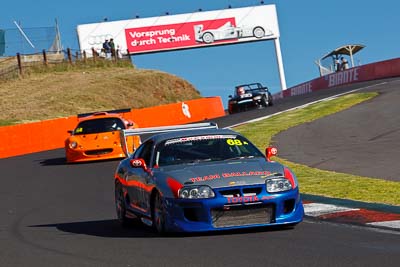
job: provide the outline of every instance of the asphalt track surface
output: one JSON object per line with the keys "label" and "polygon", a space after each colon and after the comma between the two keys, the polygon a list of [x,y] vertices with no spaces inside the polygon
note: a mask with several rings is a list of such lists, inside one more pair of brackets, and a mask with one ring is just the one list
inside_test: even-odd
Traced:
{"label": "asphalt track surface", "polygon": [[[108,161],[69,165],[65,164],[64,151],[59,149],[0,160],[2,179],[0,190],[0,266],[182,266],[364,266],[397,266],[400,261],[400,237],[399,232],[318,221],[307,219],[292,229],[266,228],[241,231],[159,237],[146,227],[141,225],[126,229],[120,227],[116,220],[113,198],[113,173],[119,161]],[[280,111],[328,96],[358,88],[369,86],[384,82],[378,81],[340,88],[325,90],[300,97],[295,97],[277,102],[273,107],[236,114],[215,120],[223,127]],[[374,90],[386,90],[396,82],[387,79],[387,84],[378,85]],[[381,134],[388,132],[383,128]],[[381,142],[389,146],[394,144]],[[381,167],[381,174],[386,170]]]}
{"label": "asphalt track surface", "polygon": [[279,148],[279,155],[292,161],[316,168],[395,181],[400,181],[400,170],[399,166],[400,154],[400,80],[394,80],[365,88],[363,92],[368,91],[379,92],[379,96],[368,102],[310,123],[300,125],[292,128],[275,136],[273,141]]}

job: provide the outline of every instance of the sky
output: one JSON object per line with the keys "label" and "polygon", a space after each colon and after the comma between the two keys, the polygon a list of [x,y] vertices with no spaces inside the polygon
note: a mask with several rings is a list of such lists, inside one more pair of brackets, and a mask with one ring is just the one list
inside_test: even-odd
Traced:
{"label": "sky", "polygon": [[[264,4],[276,4],[280,33],[280,40],[286,83],[288,88],[319,77],[319,72],[315,61],[334,49],[345,44],[362,44],[366,47],[355,55],[355,62],[360,65],[400,57],[400,36],[398,28],[400,24],[400,0],[367,1],[363,0],[302,0],[277,0],[275,1],[264,1]],[[183,78],[195,86],[203,96],[221,96],[225,107],[229,94],[232,94],[235,85],[256,82],[260,82],[269,87],[273,94],[281,91],[281,85],[273,40],[243,44],[139,55],[133,56],[133,62],[136,67],[143,69],[155,69],[170,73]],[[101,22],[106,18],[110,21],[133,19],[136,15],[140,18],[162,16],[167,12],[171,15],[194,12],[201,8],[204,11],[226,9],[229,5],[233,8],[260,5],[261,1],[249,0],[157,0],[147,1],[124,0],[112,1],[98,0],[94,1],[76,0],[63,1],[53,0],[20,0],[18,1],[3,1],[0,5],[0,29],[17,29],[13,21],[19,22],[22,28],[51,27],[58,21],[63,47],[79,50],[76,31],[76,25]]]}

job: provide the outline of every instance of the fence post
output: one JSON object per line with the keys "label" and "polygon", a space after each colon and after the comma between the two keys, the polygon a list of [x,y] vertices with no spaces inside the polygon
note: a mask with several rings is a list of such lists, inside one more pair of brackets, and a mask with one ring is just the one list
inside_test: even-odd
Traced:
{"label": "fence post", "polygon": [[116,49],[115,52],[115,61],[117,62],[119,59],[120,50],[118,49]]}
{"label": "fence post", "polygon": [[83,58],[85,65],[87,61],[86,62],[87,58],[86,52],[84,49],[83,54]]}
{"label": "fence post", "polygon": [[130,61],[132,61],[131,55],[129,51],[129,49],[127,49],[127,54]]}
{"label": "fence post", "polygon": [[67,52],[68,58],[69,63],[72,64],[72,57],[70,48],[67,48]]}
{"label": "fence post", "polygon": [[94,48],[92,48],[92,52],[93,62],[96,62],[96,59],[97,53]]}
{"label": "fence post", "polygon": [[45,49],[42,50],[43,56],[43,62],[46,67],[48,64],[47,57]]}
{"label": "fence post", "polygon": [[19,73],[22,77],[23,73],[21,59],[20,53],[17,53],[17,59],[19,71]]}

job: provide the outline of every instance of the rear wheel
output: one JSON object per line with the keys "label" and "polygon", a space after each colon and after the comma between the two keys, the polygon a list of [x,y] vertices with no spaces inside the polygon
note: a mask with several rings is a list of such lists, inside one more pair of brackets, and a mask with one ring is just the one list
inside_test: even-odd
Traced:
{"label": "rear wheel", "polygon": [[166,211],[165,202],[163,198],[159,192],[156,192],[156,193],[154,197],[152,213],[152,220],[154,229],[160,234],[164,234],[166,231]]}
{"label": "rear wheel", "polygon": [[265,33],[264,29],[261,27],[256,27],[255,29],[254,27],[253,34],[256,38],[260,38],[264,37]]}
{"label": "rear wheel", "polygon": [[126,207],[124,195],[122,189],[122,185],[118,182],[116,183],[115,184],[115,199],[116,211],[118,220],[122,226],[128,226],[132,223],[131,219],[126,216]]}

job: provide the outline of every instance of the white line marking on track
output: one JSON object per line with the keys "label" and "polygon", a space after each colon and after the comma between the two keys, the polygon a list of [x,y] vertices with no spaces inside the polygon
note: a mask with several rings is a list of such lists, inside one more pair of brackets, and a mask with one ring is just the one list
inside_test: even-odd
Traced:
{"label": "white line marking on track", "polygon": [[309,204],[304,204],[305,215],[313,217],[317,217],[323,215],[334,213],[349,211],[358,211],[359,209],[350,208],[339,206],[329,204],[315,203],[307,203]]}
{"label": "white line marking on track", "polygon": [[391,228],[400,229],[400,220],[395,220],[391,221],[387,221],[377,222],[367,223],[367,225],[378,226],[387,227]]}

